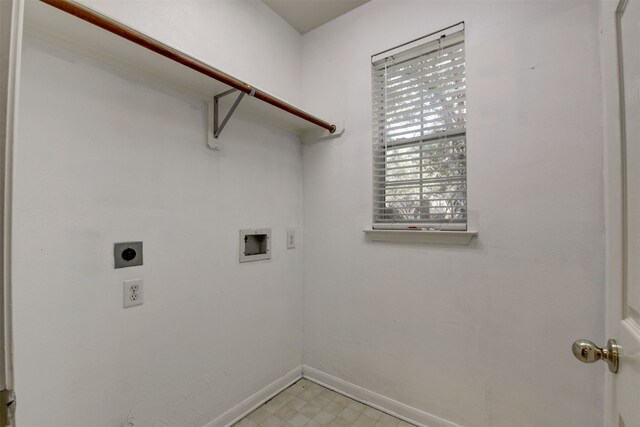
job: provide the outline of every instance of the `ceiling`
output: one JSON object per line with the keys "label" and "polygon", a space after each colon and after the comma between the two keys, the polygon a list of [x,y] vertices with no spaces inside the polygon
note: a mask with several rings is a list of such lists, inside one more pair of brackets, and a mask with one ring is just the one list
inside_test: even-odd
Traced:
{"label": "ceiling", "polygon": [[300,33],[304,34],[364,4],[371,0],[261,0],[267,5]]}

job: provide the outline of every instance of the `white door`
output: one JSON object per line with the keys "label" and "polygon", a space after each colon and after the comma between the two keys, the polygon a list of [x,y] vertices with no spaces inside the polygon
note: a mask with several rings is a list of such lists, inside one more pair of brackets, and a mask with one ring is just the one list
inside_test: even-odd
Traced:
{"label": "white door", "polygon": [[[614,16],[607,11],[602,18],[605,22],[605,30],[607,20],[615,21],[617,56],[617,73],[619,89],[619,113],[609,109],[612,117],[606,117],[605,126],[610,123],[620,127],[619,138],[614,138],[605,132],[609,157],[607,165],[608,196],[606,209],[608,214],[607,258],[608,280],[606,337],[615,340],[616,344],[600,349],[585,340],[575,342],[573,349],[577,358],[589,362],[604,360],[609,364],[606,382],[606,406],[605,425],[613,427],[640,427],[640,0],[620,0]],[[607,67],[613,70],[615,66],[612,54],[610,62],[605,59],[604,88],[615,76],[607,74]],[[605,42],[605,49],[613,48]],[[604,58],[609,58],[605,51]]]}
{"label": "white door", "polygon": [[22,27],[22,15],[23,5],[22,0],[0,0],[0,245],[2,249],[2,257],[0,257],[0,426],[13,425],[13,411],[15,407],[13,392],[12,357],[12,336],[10,304],[11,262],[10,252],[11,242],[10,236],[11,212],[11,169],[17,107],[17,97]]}
{"label": "white door", "polygon": [[618,373],[613,380],[614,406],[613,416],[615,424],[628,427],[640,426],[640,41],[640,0],[622,0],[619,5],[617,18],[621,77],[621,111],[623,159],[625,166],[623,170],[623,267],[621,301],[611,301],[610,304],[616,304],[619,313],[617,324],[612,324],[609,329],[620,346],[620,365]]}

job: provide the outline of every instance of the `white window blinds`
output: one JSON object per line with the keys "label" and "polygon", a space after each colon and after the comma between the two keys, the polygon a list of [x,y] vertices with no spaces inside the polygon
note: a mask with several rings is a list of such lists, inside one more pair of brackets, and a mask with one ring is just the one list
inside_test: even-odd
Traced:
{"label": "white window blinds", "polygon": [[427,228],[447,230],[466,230],[467,218],[465,57],[464,50],[464,30],[460,30],[410,49],[383,58],[372,63],[373,101],[373,228]]}

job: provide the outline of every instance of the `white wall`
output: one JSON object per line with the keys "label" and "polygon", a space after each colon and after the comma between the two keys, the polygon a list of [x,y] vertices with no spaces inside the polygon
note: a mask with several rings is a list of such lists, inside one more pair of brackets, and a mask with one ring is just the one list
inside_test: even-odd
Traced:
{"label": "white wall", "polygon": [[[600,72],[598,50],[598,4],[594,2],[506,2],[373,1],[303,37],[303,103],[319,113],[345,117],[347,130],[341,140],[304,146],[304,234],[305,364],[341,379],[425,412],[463,426],[601,426],[603,421],[602,390],[604,366],[580,365],[571,354],[570,343],[583,336],[604,343],[604,233]],[[361,231],[371,223],[371,124],[370,55],[461,20],[466,21],[468,94],[469,204],[479,215],[479,239],[467,247],[371,243]]]}
{"label": "white wall", "polygon": [[[300,365],[302,338],[302,244],[295,250],[285,249],[286,228],[302,226],[302,149],[296,137],[236,115],[224,130],[224,150],[218,153],[206,148],[206,111],[204,103],[36,40],[27,39],[24,47],[19,136],[15,162],[14,257],[15,373],[19,423],[23,427],[128,426],[201,426]],[[103,5],[134,25],[154,22],[157,27],[147,29],[162,40],[178,45],[274,92],[297,98],[301,38],[260,2],[136,2]],[[273,227],[272,261],[238,264],[238,229],[250,227]],[[144,240],[144,267],[113,270],[113,242]],[[145,305],[122,309],[122,279],[144,277]],[[254,58],[266,59],[265,45],[280,60],[257,69]]]}
{"label": "white wall", "polygon": [[[201,102],[32,39],[25,46],[15,184],[14,308],[16,378],[21,426],[165,426],[201,426],[300,364],[302,345],[302,287],[304,266],[304,361],[307,365],[461,426],[602,426],[603,366],[585,366],[574,360],[568,347],[579,336],[604,343],[604,238],[600,72],[598,53],[598,5],[584,2],[456,2],[375,0],[302,38],[259,1],[182,1],[90,1],[95,7],[257,85],[329,117],[345,117],[348,130],[341,139],[301,147],[294,137],[236,115],[225,130],[225,148],[220,154],[206,149],[205,110]],[[470,207],[480,214],[480,238],[469,247],[368,243],[361,230],[371,224],[370,54],[461,20],[467,23],[469,178]],[[237,229],[254,226],[273,227],[273,261],[242,265],[237,264]],[[139,239],[145,241],[145,265],[138,269],[112,270],[112,242]],[[145,305],[131,309],[121,309],[123,278],[145,277]],[[285,228],[303,226],[303,189],[305,246],[289,252],[284,247]]]}
{"label": "white wall", "polygon": [[298,103],[300,98],[301,36],[260,0],[82,0],[82,2],[107,15],[115,18],[161,41],[195,56],[231,75],[293,103]]}

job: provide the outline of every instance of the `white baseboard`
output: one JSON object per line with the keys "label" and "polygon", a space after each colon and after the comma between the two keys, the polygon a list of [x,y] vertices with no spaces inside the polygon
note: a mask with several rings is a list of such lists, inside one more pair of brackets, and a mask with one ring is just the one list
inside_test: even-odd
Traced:
{"label": "white baseboard", "polygon": [[373,407],[391,415],[406,421],[412,424],[424,427],[461,427],[459,425],[418,409],[412,407],[366,389],[309,366],[302,365],[302,376],[307,379],[367,405]]}
{"label": "white baseboard", "polygon": [[204,427],[228,427],[240,420],[264,403],[301,378],[302,368],[298,367],[257,392],[208,423]]}

